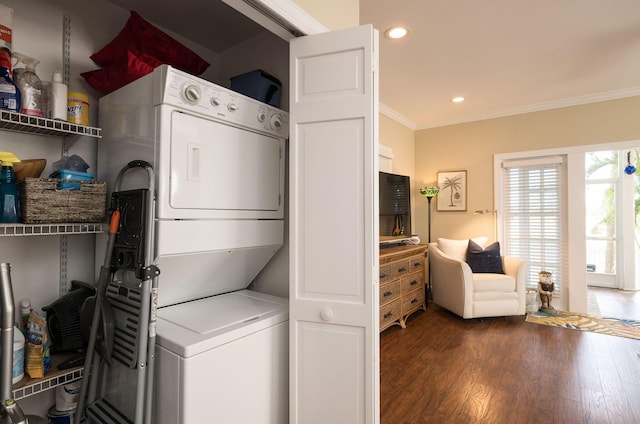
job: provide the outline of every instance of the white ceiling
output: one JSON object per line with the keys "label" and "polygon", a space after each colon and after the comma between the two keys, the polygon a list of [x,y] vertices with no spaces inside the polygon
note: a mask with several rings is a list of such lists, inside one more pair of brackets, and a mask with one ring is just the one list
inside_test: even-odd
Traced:
{"label": "white ceiling", "polygon": [[[360,0],[361,23],[372,23],[380,32],[380,101],[410,120],[419,129],[634,95],[640,95],[640,1],[636,0],[394,0]],[[411,30],[408,38],[401,40],[389,40],[384,37],[384,30],[400,23]],[[449,102],[455,96],[464,96],[467,100],[460,105]]]}
{"label": "white ceiling", "polygon": [[[623,97],[640,94],[640,0],[360,0],[361,23],[370,23],[380,31],[380,99],[383,111],[415,129],[419,129]],[[189,0],[189,7],[176,7],[174,0],[109,0],[127,9],[137,10],[143,17],[217,52],[265,30],[220,1],[206,0]],[[408,38],[401,40],[389,40],[384,37],[384,30],[400,23],[411,30]],[[452,104],[450,98],[463,95],[467,100],[461,104]]]}

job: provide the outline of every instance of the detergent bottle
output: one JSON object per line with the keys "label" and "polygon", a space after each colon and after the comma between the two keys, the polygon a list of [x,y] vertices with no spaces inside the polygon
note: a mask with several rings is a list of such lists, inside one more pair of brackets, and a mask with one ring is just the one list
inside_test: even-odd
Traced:
{"label": "detergent bottle", "polygon": [[68,94],[67,85],[63,83],[62,74],[59,70],[52,73],[51,92],[51,97],[50,101],[51,105],[51,118],[66,121],[68,109],[67,111]]}
{"label": "detergent bottle", "polygon": [[0,152],[1,169],[0,170],[0,222],[19,222],[20,218],[20,205],[18,191],[15,174],[13,168],[13,164],[21,161],[16,156],[8,152]]}
{"label": "detergent bottle", "polygon": [[16,67],[21,61],[25,66],[25,70],[19,76],[15,82],[18,86],[21,93],[21,107],[20,112],[28,115],[43,116],[42,107],[42,82],[35,72],[35,69],[39,61],[26,55],[14,52],[13,55],[17,60]]}
{"label": "detergent bottle", "polygon": [[11,77],[11,60],[9,51],[3,48],[4,49],[0,49],[0,109],[3,109],[15,112],[19,112],[21,108],[21,94],[19,88]]}

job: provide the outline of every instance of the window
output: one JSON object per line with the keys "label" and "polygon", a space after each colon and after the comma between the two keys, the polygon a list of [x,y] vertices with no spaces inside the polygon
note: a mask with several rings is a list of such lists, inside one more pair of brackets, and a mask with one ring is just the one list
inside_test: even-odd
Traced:
{"label": "window", "polygon": [[502,162],[502,219],[503,249],[506,255],[528,259],[527,288],[537,288],[539,271],[550,271],[555,285],[555,294],[560,297],[567,278],[566,226],[564,219],[566,207],[565,183],[566,175],[564,156],[552,156],[517,160],[506,160]]}

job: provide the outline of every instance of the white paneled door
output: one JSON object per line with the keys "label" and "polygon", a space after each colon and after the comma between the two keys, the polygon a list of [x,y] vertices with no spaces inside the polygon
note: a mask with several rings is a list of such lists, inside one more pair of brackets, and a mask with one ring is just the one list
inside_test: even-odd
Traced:
{"label": "white paneled door", "polygon": [[291,97],[290,182],[290,362],[291,424],[365,424],[379,423],[378,241],[378,80],[377,69],[378,33],[370,25],[356,28],[291,39],[290,58]]}

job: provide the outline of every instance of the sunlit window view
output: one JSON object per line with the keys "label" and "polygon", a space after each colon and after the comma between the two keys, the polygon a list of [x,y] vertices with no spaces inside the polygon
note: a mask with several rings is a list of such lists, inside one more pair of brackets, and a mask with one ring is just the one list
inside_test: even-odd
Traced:
{"label": "sunlit window view", "polygon": [[[586,184],[585,193],[587,263],[588,281],[590,285],[605,287],[619,287],[618,274],[618,255],[626,255],[632,261],[640,247],[640,221],[640,199],[639,178],[637,172],[633,172],[638,165],[640,148],[629,151],[610,151],[592,152],[585,155]],[[619,238],[624,236],[634,236],[634,245],[636,252],[622,252]],[[633,204],[634,210],[632,222],[621,222],[621,207]],[[633,178],[633,190],[624,190],[629,185],[629,181],[623,178]],[[633,196],[633,201],[624,201],[623,196]]]}

